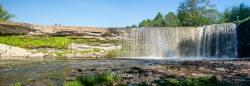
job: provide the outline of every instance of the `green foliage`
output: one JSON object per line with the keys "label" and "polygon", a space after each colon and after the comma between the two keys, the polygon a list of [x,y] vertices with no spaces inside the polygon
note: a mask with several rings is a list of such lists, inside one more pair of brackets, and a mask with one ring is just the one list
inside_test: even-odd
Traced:
{"label": "green foliage", "polygon": [[74,51],[70,50],[68,50],[54,51],[53,53],[59,56],[61,56],[67,54],[73,54],[78,53],[83,54],[92,53],[90,52],[95,53],[102,51],[103,50],[99,48],[95,48],[91,50]]}
{"label": "green foliage", "polygon": [[57,86],[55,84],[47,81],[44,82],[45,86]]}
{"label": "green foliage", "polygon": [[126,26],[126,28],[137,28],[137,25],[133,24],[132,26]]}
{"label": "green foliage", "polygon": [[67,82],[66,81],[65,86],[92,86],[104,84],[107,85],[113,83],[113,82],[121,79],[122,78],[114,77],[109,74],[103,73],[105,74],[97,74],[99,75],[90,76],[84,75],[79,77],[74,81]]}
{"label": "green foliage", "polygon": [[29,82],[33,82],[37,79],[33,78],[30,78],[25,81]]}
{"label": "green foliage", "polygon": [[169,12],[164,18],[164,25],[162,26],[169,27],[174,27],[179,26],[179,22],[180,23],[178,15],[176,15],[172,12]]}
{"label": "green foliage", "polygon": [[242,23],[248,20],[250,20],[250,15],[248,18],[241,20],[234,22],[237,23]]}
{"label": "green foliage", "polygon": [[[69,37],[65,37],[47,36],[29,36],[25,35],[23,36],[0,36],[0,43],[3,44],[14,46],[15,46],[27,49],[43,48],[47,48],[64,49],[68,49],[68,44],[73,43],[77,43],[89,45],[96,46],[106,43],[110,43],[116,45],[120,44],[118,40],[107,40],[89,39],[73,39]],[[69,53],[67,52],[55,52],[59,54],[62,53]],[[47,51],[42,51],[45,52]]]}
{"label": "green foliage", "polygon": [[20,82],[18,82],[14,84],[9,85],[12,86],[22,86],[22,83]]}
{"label": "green foliage", "polygon": [[184,79],[184,80],[172,78],[164,80],[155,81],[155,82],[157,85],[158,86],[228,86],[228,84],[222,83],[217,80],[216,76],[214,76],[207,78],[207,77],[191,78]]}
{"label": "green foliage", "polygon": [[12,18],[16,16],[12,14],[10,14],[7,10],[6,11],[0,3],[0,5],[0,21],[8,21]]}
{"label": "green foliage", "polygon": [[[178,12],[176,16],[173,12],[169,12],[163,19],[162,16],[164,16],[160,13],[158,13],[156,17],[153,19],[152,20],[150,19],[143,20],[143,21],[139,23],[139,27],[168,27],[187,26],[199,26],[212,24],[225,22],[229,20],[230,19],[225,19],[223,15],[215,9],[215,4],[211,4],[210,0],[183,0],[177,10]],[[241,7],[245,7],[247,6],[243,6]],[[228,12],[227,14],[224,15],[228,15]],[[222,18],[224,19],[221,19]]]}
{"label": "green foliage", "polygon": [[83,51],[77,51],[77,53],[83,54],[90,53],[93,51],[91,50],[85,50]]}
{"label": "green foliage", "polygon": [[211,24],[208,19],[209,18],[206,18],[198,14],[198,12],[194,13],[187,11],[182,11],[184,12],[179,12],[179,14],[180,18],[179,16],[181,23],[180,21],[181,26],[198,26],[207,25]]}
{"label": "green foliage", "polygon": [[69,38],[69,42],[76,43],[86,44],[87,45],[98,46],[105,43],[109,43],[109,41],[108,40],[104,40],[92,39],[75,39]]}
{"label": "green foliage", "polygon": [[152,24],[152,20],[148,19],[147,20],[143,20],[140,24],[139,22],[139,27],[152,27],[153,25]]}
{"label": "green foliage", "polygon": [[186,0],[182,2],[181,3],[178,9],[178,13],[180,20],[181,26],[198,26],[211,24],[215,22],[218,15],[218,11],[212,7],[214,7],[213,3],[212,5],[209,0]]}
{"label": "green foliage", "polygon": [[52,52],[55,54],[59,56],[61,56],[65,54],[70,54],[75,52],[68,50],[64,50],[66,51],[58,51]]}
{"label": "green foliage", "polygon": [[25,49],[30,48],[50,48],[63,49],[67,49],[69,43],[67,38],[59,37],[43,36],[0,36],[0,43],[3,44],[14,46],[17,46],[23,48],[27,48]]}
{"label": "green foliage", "polygon": [[70,81],[65,83],[64,86],[86,86],[80,82],[82,81],[76,80],[74,81]]}
{"label": "green foliage", "polygon": [[155,18],[152,23],[153,25],[153,27],[163,27],[164,22],[163,15],[159,12]]}
{"label": "green foliage", "polygon": [[98,48],[94,48],[93,51],[94,52],[99,52],[103,49]]}
{"label": "green foliage", "polygon": [[228,22],[237,22],[242,21],[240,22],[244,21],[250,17],[250,6],[247,5],[243,3],[240,4],[235,6],[234,6],[230,9],[231,8],[226,9],[220,21],[219,22],[219,23]]}
{"label": "green foliage", "polygon": [[106,52],[106,57],[115,57],[123,54],[124,53],[126,52],[123,50],[109,50],[107,51]]}
{"label": "green foliage", "polygon": [[163,15],[159,12],[156,17],[152,20],[148,19],[147,20],[143,20],[139,25],[139,27],[163,27],[164,23]]}

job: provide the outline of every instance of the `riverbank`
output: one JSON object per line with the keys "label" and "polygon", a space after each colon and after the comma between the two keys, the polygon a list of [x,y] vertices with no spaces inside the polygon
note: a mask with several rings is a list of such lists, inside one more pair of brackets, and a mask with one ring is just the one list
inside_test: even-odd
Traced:
{"label": "riverbank", "polygon": [[97,36],[68,36],[64,37],[52,36],[47,36],[27,35],[19,35],[15,36],[0,36],[0,58],[5,59],[18,59],[29,58],[58,57],[80,58],[110,58],[116,56],[117,52],[122,48],[118,44],[119,41],[115,38],[110,37],[108,38],[101,37]]}

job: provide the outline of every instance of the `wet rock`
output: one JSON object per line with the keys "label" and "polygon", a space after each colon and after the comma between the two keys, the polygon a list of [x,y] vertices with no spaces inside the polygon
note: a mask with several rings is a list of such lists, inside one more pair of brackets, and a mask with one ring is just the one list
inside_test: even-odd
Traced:
{"label": "wet rock", "polygon": [[70,81],[72,81],[76,79],[75,77],[67,77],[69,78],[65,78],[65,80]]}
{"label": "wet rock", "polygon": [[225,71],[227,69],[223,68],[214,68],[215,70],[220,71]]}
{"label": "wet rock", "polygon": [[250,57],[250,52],[249,54],[250,48],[250,39],[249,41],[250,37],[250,20],[247,21],[242,23],[238,25],[237,29],[237,33],[238,47],[238,57],[242,57],[240,58],[246,57]]}
{"label": "wet rock", "polygon": [[101,44],[100,47],[109,47],[113,45],[110,44]]}
{"label": "wet rock", "polygon": [[[33,51],[29,51],[22,48],[11,46],[3,44],[0,44],[0,57],[7,57],[9,57],[4,59],[11,59],[9,58],[12,57],[44,57],[45,55],[44,53],[40,53]],[[17,59],[23,59],[21,58],[15,58]],[[14,59],[14,58],[10,58],[12,59]],[[1,58],[3,59],[5,58]]]}

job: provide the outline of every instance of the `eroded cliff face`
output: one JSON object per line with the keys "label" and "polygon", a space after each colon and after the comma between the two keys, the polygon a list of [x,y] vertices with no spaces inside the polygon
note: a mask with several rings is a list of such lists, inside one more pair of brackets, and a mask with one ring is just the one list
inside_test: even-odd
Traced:
{"label": "eroded cliff face", "polygon": [[247,21],[242,23],[238,25],[237,30],[238,44],[238,57],[250,57],[250,20]]}
{"label": "eroded cliff face", "polygon": [[36,32],[37,30],[24,26],[16,25],[12,25],[0,24],[0,35],[18,35],[31,34]]}
{"label": "eroded cliff face", "polygon": [[61,36],[78,35],[82,36],[91,35],[100,36],[104,34],[108,33],[108,28],[91,27],[87,27],[69,26],[63,26],[59,25],[55,26],[41,25],[30,24],[26,23],[14,22],[5,21],[1,21],[0,24],[0,35],[19,35],[30,34],[41,35],[45,34],[52,35]]}

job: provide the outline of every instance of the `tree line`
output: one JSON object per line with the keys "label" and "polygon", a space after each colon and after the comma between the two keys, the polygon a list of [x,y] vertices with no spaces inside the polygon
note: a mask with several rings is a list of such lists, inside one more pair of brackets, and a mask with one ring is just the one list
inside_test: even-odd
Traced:
{"label": "tree line", "polygon": [[230,22],[239,23],[247,20],[250,19],[250,6],[244,3],[242,3],[238,5],[236,5],[230,8],[225,9],[225,11],[223,12],[219,12],[215,7],[216,5],[211,3],[210,0],[183,0],[180,4],[177,10],[177,13],[171,12],[170,12],[166,15],[164,15],[159,12],[154,19],[147,19],[140,22],[138,26],[137,25],[127,26],[127,28],[146,27],[175,27],[182,26],[180,27],[191,26],[199,26],[212,24],[223,23],[228,23]]}

